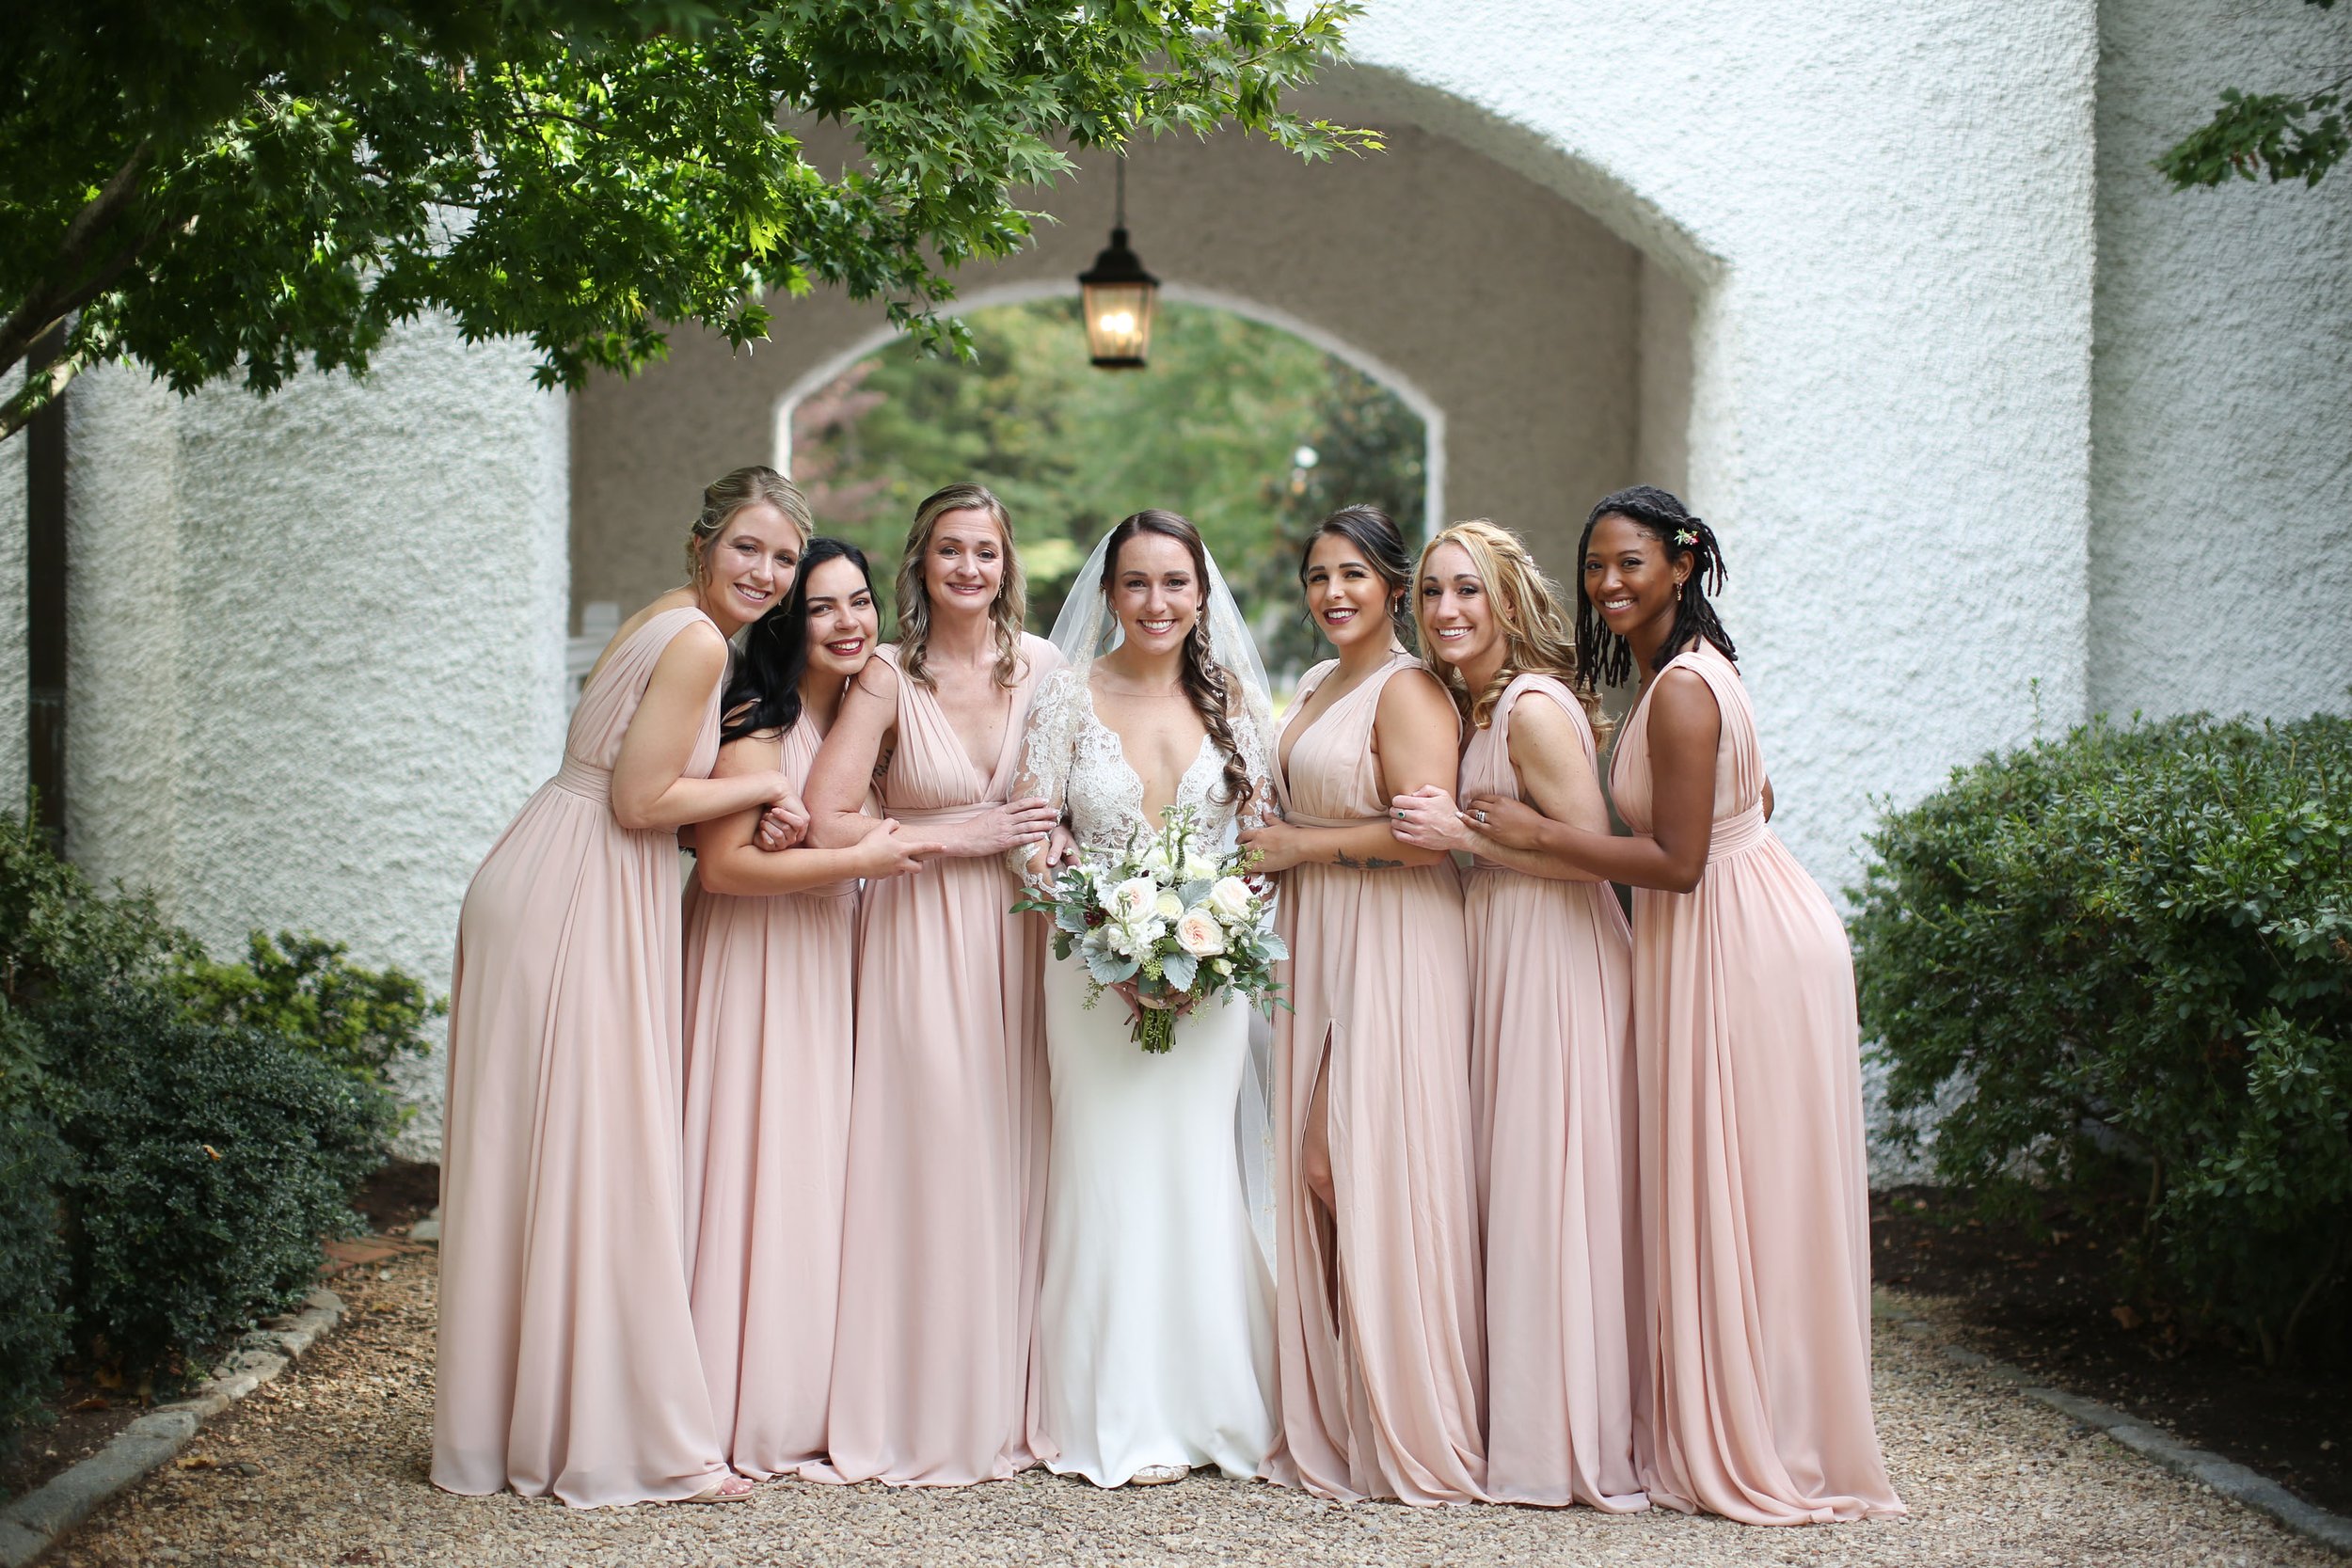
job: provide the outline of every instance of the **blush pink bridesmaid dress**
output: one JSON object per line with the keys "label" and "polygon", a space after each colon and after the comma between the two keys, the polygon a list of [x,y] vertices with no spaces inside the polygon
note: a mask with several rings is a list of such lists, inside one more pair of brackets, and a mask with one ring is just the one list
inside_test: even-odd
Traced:
{"label": "blush pink bridesmaid dress", "polygon": [[[1757,1525],[1793,1525],[1902,1513],[1876,1440],[1870,1399],[1870,1261],[1855,988],[1846,934],[1830,901],[1764,822],[1765,774],[1752,707],[1734,665],[1704,641],[1667,664],[1705,679],[1722,712],[1712,834],[1702,879],[1691,893],[1634,891],[1633,1014],[1640,1075],[1641,1205],[1651,1305],[1649,1370],[1655,1454],[1645,1479],[1653,1502]],[[1634,832],[1651,830],[1653,789],[1645,695],[1629,718],[1613,762],[1613,798]]]}
{"label": "blush pink bridesmaid dress", "polygon": [[[1009,913],[1020,889],[1003,856],[941,859],[869,889],[862,911],[845,1236],[830,1411],[831,1465],[818,1479],[952,1486],[1009,1476],[1036,1463],[1029,1433],[1029,1386],[1041,1260],[1049,1117],[1041,993],[1043,933],[1036,916]],[[914,831],[973,816],[1007,800],[1035,683],[1061,662],[1052,643],[1030,635],[998,756],[985,774],[974,765],[932,690],[899,677],[897,745],[880,783],[883,812]],[[896,663],[895,645],[876,652]]]}
{"label": "blush pink bridesmaid dress", "polygon": [[[654,615],[608,655],[574,710],[560,771],[531,799],[479,867],[463,903],[452,981],[433,1481],[453,1493],[550,1495],[580,1508],[680,1498],[718,1484],[726,1475],[697,1355],[683,1266],[680,1153],[681,955],[675,833],[620,828],[608,802],[611,768],[662,650],[703,613],[682,607]],[[719,747],[719,691],[714,688],[685,776],[707,777]]]}
{"label": "blush pink bridesmaid dress", "polygon": [[[1466,877],[1465,911],[1471,998],[1471,1061],[1489,1375],[1486,1491],[1495,1500],[1550,1506],[1582,1503],[1613,1513],[1645,1508],[1635,1454],[1647,1438],[1639,1405],[1648,1370],[1639,1337],[1642,1277],[1635,1203],[1635,1075],[1629,1012],[1630,947],[1628,921],[1610,884],[1539,878],[1480,859]],[[1573,723],[1587,768],[1595,768],[1595,737],[1583,707],[1561,680],[1522,673],[1500,695],[1488,729],[1473,730],[1463,756],[1458,800],[1480,794],[1522,799],[1507,746],[1514,705],[1552,702]]]}
{"label": "blush pink bridesmaid dress", "polygon": [[[1281,875],[1279,927],[1293,955],[1277,1028],[1278,1357],[1285,1451],[1268,1465],[1272,1475],[1335,1500],[1390,1497],[1419,1505],[1475,1500],[1484,1494],[1481,1403],[1484,1378],[1469,1064],[1470,994],[1459,879],[1450,861],[1428,866],[1373,870],[1304,863]],[[1404,654],[1298,731],[1274,778],[1284,816],[1296,825],[1347,827],[1389,818],[1372,745],[1378,697],[1389,680],[1419,664]],[[1299,1175],[1308,1110],[1318,1071],[1327,1071],[1328,1136],[1338,1212],[1326,1210]],[[1296,707],[1337,668],[1327,660],[1301,680]]]}
{"label": "blush pink bridesmaid dress", "polygon": [[[838,1289],[851,1093],[858,893],[855,879],[771,897],[708,893],[691,879],[685,893],[685,1229],[691,1309],[722,1449],[737,1471],[756,1480],[794,1472],[824,1461]],[[821,736],[805,714],[781,739],[776,766],[801,789]]]}

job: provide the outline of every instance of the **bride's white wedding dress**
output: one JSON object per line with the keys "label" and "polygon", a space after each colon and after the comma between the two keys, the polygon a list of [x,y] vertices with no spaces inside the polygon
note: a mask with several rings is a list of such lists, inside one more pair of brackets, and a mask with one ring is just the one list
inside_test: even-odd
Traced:
{"label": "bride's white wedding dress", "polygon": [[[1039,1352],[1033,1392],[1037,1449],[1054,1470],[1117,1487],[1145,1465],[1216,1466],[1231,1477],[1256,1476],[1277,1439],[1273,1277],[1243,1171],[1260,1153],[1256,1119],[1236,1117],[1252,1072],[1249,1007],[1238,999],[1202,1006],[1177,1022],[1170,1051],[1148,1055],[1132,1040],[1125,1006],[1108,991],[1089,1010],[1086,966],[1077,956],[1046,961],[1044,990],[1052,1109]],[[1095,709],[1083,668],[1050,674],[1031,707],[1021,791],[1058,800],[1087,860],[1117,857],[1134,833],[1157,827],[1143,815],[1144,785]],[[1219,799],[1223,759],[1206,737],[1177,789],[1176,803],[1193,807],[1203,833],[1228,847],[1235,838],[1235,809]],[[1269,800],[1263,736],[1245,715],[1233,726],[1260,801]]]}

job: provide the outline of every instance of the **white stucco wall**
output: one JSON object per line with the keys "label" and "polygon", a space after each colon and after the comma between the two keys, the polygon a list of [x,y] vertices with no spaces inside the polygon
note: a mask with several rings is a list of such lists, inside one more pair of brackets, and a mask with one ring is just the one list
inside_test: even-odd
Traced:
{"label": "white stucco wall", "polygon": [[[350,942],[362,962],[400,964],[444,990],[459,900],[478,859],[558,758],[563,722],[562,629],[568,587],[565,417],[563,400],[532,390],[520,347],[467,348],[443,328],[418,328],[393,342],[369,382],[307,375],[266,403],[223,388],[182,403],[128,372],[93,376],[76,390],[71,441],[70,842],[76,859],[97,875],[157,887],[173,913],[218,952],[240,951],[247,927],[305,929]],[[438,1063],[415,1073],[420,1148],[437,1143]]]}
{"label": "white stucco wall", "polygon": [[1673,270],[1694,293],[1689,489],[1725,542],[1733,576],[1724,607],[1756,694],[1782,810],[1776,826],[1825,884],[1848,880],[1874,793],[1914,799],[1960,760],[2029,728],[2028,678],[2042,678],[2044,711],[2078,712],[2086,698],[2094,11],[2088,0],[1998,8],[1954,0],[1893,10],[1851,2],[1795,8],[1715,0],[1639,8],[1591,1],[1376,4],[1351,34],[1358,59],[1382,71],[1424,122],[1574,199]]}
{"label": "white stucco wall", "polygon": [[[0,444],[0,811],[20,815],[24,808],[28,762],[27,578],[27,438],[22,434]],[[0,376],[0,401],[13,394],[23,381],[19,371]]]}
{"label": "white stucco wall", "polygon": [[2197,709],[2289,717],[2352,706],[2352,169],[2340,169],[2315,188],[2233,181],[2215,190],[2175,194],[2149,164],[2210,113],[2221,89],[2307,91],[2338,74],[2352,53],[2352,9],[2326,12],[2294,0],[2216,6],[2201,0],[2106,0],[2101,7],[2097,334],[2093,437],[2092,702],[2106,712],[2166,714]]}

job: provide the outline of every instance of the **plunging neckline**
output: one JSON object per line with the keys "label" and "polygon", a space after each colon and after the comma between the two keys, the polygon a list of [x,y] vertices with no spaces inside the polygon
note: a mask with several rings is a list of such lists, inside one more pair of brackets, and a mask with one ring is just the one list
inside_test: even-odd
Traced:
{"label": "plunging neckline", "polygon": [[[1080,678],[1087,722],[1110,740],[1122,770],[1134,784],[1133,817],[1156,832],[1156,821],[1148,812],[1148,788],[1126,754],[1124,742],[1118,731],[1102,719],[1094,705],[1094,695],[1089,682]],[[1204,731],[1192,760],[1179,775],[1172,797],[1163,812],[1184,803],[1188,783],[1204,761],[1216,758],[1212,737]]]}
{"label": "plunging neckline", "polygon": [[[1338,696],[1322,711],[1299,725],[1295,718],[1286,721],[1276,746],[1275,771],[1286,793],[1289,787],[1290,765],[1297,745],[1316,727],[1362,691],[1379,674],[1393,668],[1397,657],[1409,657],[1405,650],[1391,647],[1389,660],[1359,681],[1356,687]],[[1307,689],[1306,697],[1311,697],[1329,680],[1328,676]],[[1340,661],[1335,659],[1331,661],[1335,673]],[[1296,698],[1302,711],[1305,698]]]}
{"label": "plunging neckline", "polygon": [[949,717],[937,690],[922,682],[914,681],[901,668],[898,672],[900,680],[921,691],[933,707],[954,743],[957,753],[967,765],[977,786],[977,795],[983,796],[993,794],[996,781],[1002,775],[1009,752],[1015,747],[1018,727],[1013,721],[1013,712],[1019,693],[1017,689],[1005,689],[1005,722],[993,765],[984,770],[973,755]]}

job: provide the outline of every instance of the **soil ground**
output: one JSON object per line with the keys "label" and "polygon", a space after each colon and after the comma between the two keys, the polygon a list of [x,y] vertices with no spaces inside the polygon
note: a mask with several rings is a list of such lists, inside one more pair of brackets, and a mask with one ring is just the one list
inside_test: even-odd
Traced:
{"label": "soil ground", "polygon": [[2049,1385],[2130,1412],[2263,1473],[2318,1506],[2352,1514],[2352,1368],[2265,1367],[2259,1355],[2215,1338],[2190,1338],[2162,1313],[2118,1291],[2113,1231],[2055,1205],[2041,1217],[2047,1234],[2039,1240],[2025,1225],[1984,1223],[1940,1188],[1908,1187],[1873,1195],[1873,1240],[1878,1285],[1939,1302],[1939,1321],[1962,1330],[1972,1349],[2031,1372]]}

